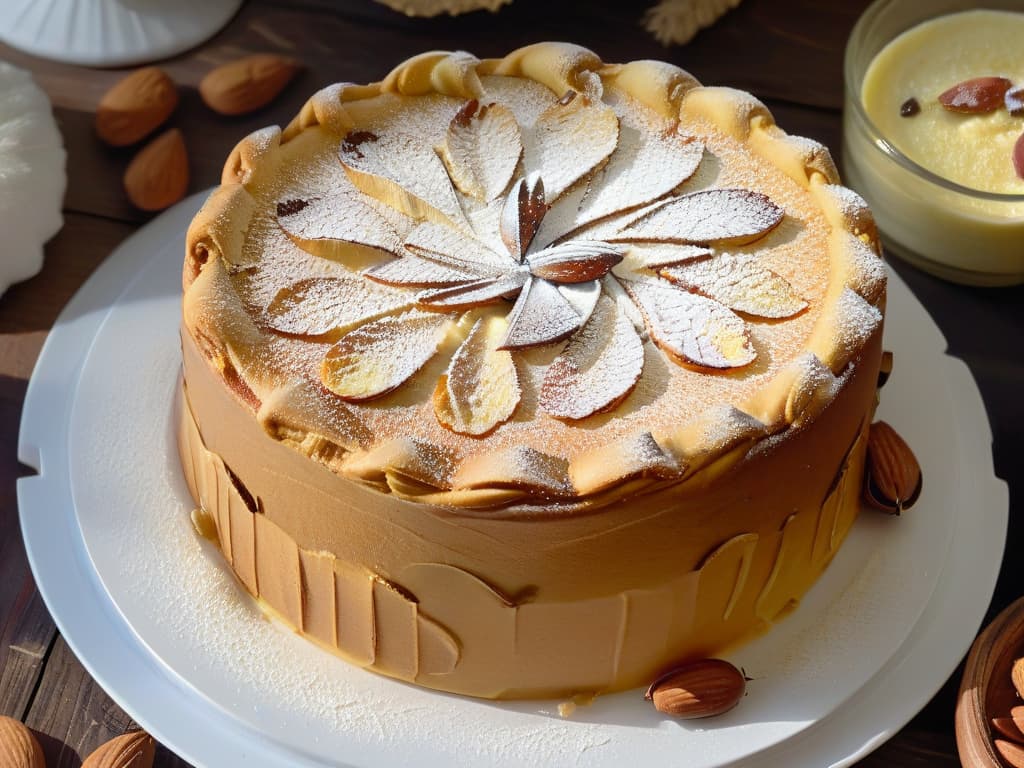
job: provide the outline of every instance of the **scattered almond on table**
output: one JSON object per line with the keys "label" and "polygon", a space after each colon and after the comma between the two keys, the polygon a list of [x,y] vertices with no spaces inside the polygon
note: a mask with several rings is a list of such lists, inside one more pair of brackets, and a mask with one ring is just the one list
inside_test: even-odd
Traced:
{"label": "scattered almond on table", "polygon": [[[83,761],[82,768],[152,768],[156,751],[156,743],[147,732],[139,730],[123,734],[101,745]],[[22,723],[9,717],[0,716],[0,768],[45,768],[45,758],[42,750],[32,731]]]}
{"label": "scattered almond on table", "polygon": [[183,136],[175,127],[163,133],[142,149],[130,163],[124,174],[124,187],[129,199],[137,208],[147,211],[161,210],[181,200],[187,191],[189,177],[188,158]]}
{"label": "scattered almond on table", "polygon": [[156,744],[152,737],[143,730],[126,733],[111,740],[102,745],[87,757],[82,764],[82,768],[151,768],[155,758]]}
{"label": "scattered almond on table", "polygon": [[30,729],[22,723],[9,717],[0,716],[0,765],[4,768],[45,768],[45,761],[41,747]]}
{"label": "scattered almond on table", "polygon": [[199,84],[199,92],[205,104],[211,109],[221,114],[232,116],[246,114],[269,104],[285,87],[300,70],[302,66],[294,59],[273,54],[254,54],[219,66],[208,73]]}
{"label": "scattered almond on table", "polygon": [[[97,107],[95,122],[97,134],[102,141],[114,147],[128,146],[139,142],[168,120],[179,103],[178,90],[173,80],[161,68],[150,66],[131,72],[108,90]],[[219,114],[234,116],[252,112],[272,102],[301,69],[301,64],[293,59],[275,54],[253,54],[221,65],[210,71],[199,84],[199,92],[205,104]],[[159,211],[183,199],[188,187],[188,164],[183,135],[177,128],[164,133],[142,148],[129,164],[124,176],[124,187],[132,204],[144,211]]]}
{"label": "scattered almond on table", "polygon": [[171,116],[178,104],[179,98],[177,89],[172,79],[159,67],[146,67],[133,72],[118,82],[102,98],[95,114],[95,124],[98,137],[112,146],[127,146],[138,142],[161,125]]}

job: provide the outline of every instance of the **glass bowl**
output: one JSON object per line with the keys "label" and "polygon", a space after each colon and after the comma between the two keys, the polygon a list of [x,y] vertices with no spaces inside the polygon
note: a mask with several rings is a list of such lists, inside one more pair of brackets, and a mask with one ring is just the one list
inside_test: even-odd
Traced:
{"label": "glass bowl", "polygon": [[864,77],[874,57],[895,37],[923,21],[955,12],[982,8],[1024,12],[1024,0],[932,0],[926,4],[915,0],[877,0],[861,15],[850,36],[844,58],[843,161],[847,183],[864,197],[871,206],[887,250],[916,266],[942,278],[960,283],[991,286],[1024,283],[1024,194],[1004,194],[973,189],[941,177],[918,164],[892,145],[867,114],[861,99]]}

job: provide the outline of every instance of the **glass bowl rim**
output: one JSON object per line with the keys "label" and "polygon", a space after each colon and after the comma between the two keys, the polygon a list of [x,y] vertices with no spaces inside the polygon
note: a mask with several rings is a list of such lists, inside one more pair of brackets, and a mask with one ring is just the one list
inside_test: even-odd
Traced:
{"label": "glass bowl rim", "polygon": [[[857,79],[853,60],[855,51],[863,46],[868,24],[886,8],[908,0],[875,0],[863,12],[853,27],[844,51],[843,71],[846,94],[845,104],[854,110],[858,119],[868,132],[873,147],[906,170],[948,191],[973,198],[1010,204],[1024,202],[1024,193],[1009,193],[991,192],[966,186],[941,176],[920,165],[894,146],[867,114],[860,96],[860,88],[854,89],[854,84]],[[977,6],[963,10],[975,10]],[[884,43],[887,45],[894,37]],[[922,19],[921,24],[928,19]],[[861,81],[864,73],[860,74]]]}

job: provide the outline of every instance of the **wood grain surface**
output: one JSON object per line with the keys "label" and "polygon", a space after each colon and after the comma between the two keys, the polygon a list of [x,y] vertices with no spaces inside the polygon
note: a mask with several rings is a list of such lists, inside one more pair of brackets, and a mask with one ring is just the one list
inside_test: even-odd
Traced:
{"label": "wood grain surface", "polygon": [[[657,57],[685,67],[704,82],[748,89],[765,101],[788,132],[816,138],[838,153],[843,92],[842,56],[846,38],[866,2],[811,2],[807,0],[748,0],[686,46],[663,48],[639,25],[646,3],[597,0],[584,5],[546,0],[516,0],[498,14],[482,12],[454,18],[408,19],[368,0],[248,1],[227,28],[201,47],[161,64],[181,87],[182,101],[170,124],[183,130],[190,154],[191,191],[216,184],[223,161],[239,138],[266,124],[286,124],[313,91],[335,81],[365,82],[379,79],[404,58],[429,49],[466,49],[480,56],[498,56],[518,46],[544,39],[565,39],[590,47],[607,62]],[[29,377],[42,345],[61,308],[111,250],[150,217],[130,207],[120,181],[133,150],[105,148],[94,136],[93,114],[101,94],[125,72],[84,68],[36,59],[0,45],[0,57],[30,70],[51,98],[69,155],[64,229],[47,245],[43,273],[0,296],[0,714],[22,719],[40,736],[50,768],[76,768],[96,746],[134,726],[131,720],[86,673],[58,633],[33,583],[18,528],[15,482],[30,471],[17,462],[16,447],[21,411]],[[896,267],[945,333],[951,353],[965,360],[977,380],[993,426],[996,473],[1010,482],[1011,505],[1008,550],[988,616],[994,615],[1024,592],[1024,567],[1015,550],[1024,540],[1024,522],[1018,519],[1024,492],[1024,288],[978,289],[948,284],[897,263]],[[218,117],[202,105],[195,86],[210,67],[249,52],[282,52],[300,59],[306,67],[276,102],[254,114],[237,118]],[[952,720],[960,671],[956,671],[918,715],[891,740],[858,765],[867,768],[958,765]],[[166,749],[158,751],[156,768],[188,765]]]}

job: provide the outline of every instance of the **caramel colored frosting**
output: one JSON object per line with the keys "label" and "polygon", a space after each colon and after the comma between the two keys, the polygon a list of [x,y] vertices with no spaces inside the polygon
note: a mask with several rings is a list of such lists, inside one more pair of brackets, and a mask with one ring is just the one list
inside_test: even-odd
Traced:
{"label": "caramel colored frosting", "polygon": [[743,92],[701,86],[684,71],[653,61],[611,66],[575,45],[544,43],[484,62],[465,54],[425,54],[405,62],[378,85],[334,85],[315,95],[287,130],[266,129],[243,140],[226,163],[223,180],[190,228],[184,279],[185,404],[180,447],[192,494],[215,523],[221,548],[245,587],[300,631],[357,663],[431,687],[485,697],[556,696],[640,686],[668,662],[716,652],[760,629],[797,601],[825,566],[856,516],[866,428],[875,400],[885,282],[873,222],[861,199],[840,186],[826,149],[778,130],[764,106]]}

